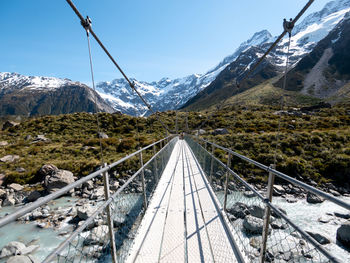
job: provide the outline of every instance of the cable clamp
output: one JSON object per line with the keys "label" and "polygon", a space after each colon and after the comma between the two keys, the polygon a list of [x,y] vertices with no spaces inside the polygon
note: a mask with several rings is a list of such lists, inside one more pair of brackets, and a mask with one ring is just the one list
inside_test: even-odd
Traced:
{"label": "cable clamp", "polygon": [[92,20],[91,22],[91,20],[87,15],[86,19],[81,21],[81,24],[87,32],[89,32],[91,27]]}

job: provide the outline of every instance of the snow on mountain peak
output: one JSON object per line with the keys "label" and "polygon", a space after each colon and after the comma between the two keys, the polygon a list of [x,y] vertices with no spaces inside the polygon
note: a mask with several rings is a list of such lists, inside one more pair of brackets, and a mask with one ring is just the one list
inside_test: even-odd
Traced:
{"label": "snow on mountain peak", "polygon": [[61,87],[65,85],[82,84],[79,82],[74,82],[68,79],[63,79],[52,77],[30,76],[26,76],[16,73],[2,72],[0,75],[0,89],[5,88],[13,87],[17,87],[40,90],[44,90],[55,89]]}

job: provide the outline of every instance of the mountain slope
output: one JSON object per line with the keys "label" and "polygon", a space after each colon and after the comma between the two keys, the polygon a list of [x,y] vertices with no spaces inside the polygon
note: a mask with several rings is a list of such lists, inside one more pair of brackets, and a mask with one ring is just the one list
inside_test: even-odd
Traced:
{"label": "mountain slope", "polygon": [[[94,91],[84,84],[66,79],[62,79],[46,77],[25,76],[15,73],[0,73],[0,115],[24,115],[28,116],[52,114],[57,114],[79,112],[95,112],[94,97]],[[115,110],[110,106],[97,94],[97,107],[99,111],[112,112]]]}
{"label": "mountain slope", "polygon": [[[262,42],[256,46],[252,46],[246,49],[218,75],[216,79],[207,87],[187,102],[182,108],[189,110],[200,110],[217,103],[226,98],[242,92],[263,82],[270,78],[278,75],[283,72],[286,60],[286,53],[288,46],[288,37],[281,41],[265,60],[249,78],[238,86],[236,84],[236,80],[239,81],[250,68],[263,54],[271,45],[270,41],[276,38],[269,38],[267,42]],[[330,2],[320,11],[307,16],[303,21],[294,28],[291,40],[290,57],[290,61],[291,65],[295,65],[306,55],[313,50],[319,41],[328,35],[329,32],[343,19],[345,14],[350,10],[350,0],[339,0]]]}
{"label": "mountain slope", "polygon": [[[336,92],[346,84],[350,82],[350,53],[349,49],[350,43],[350,11],[339,24],[330,32],[328,36],[319,42],[312,52],[303,58],[287,75],[288,79],[286,89],[299,91],[304,94],[308,94],[320,98],[328,98],[334,96]],[[283,81],[281,80],[276,84],[279,85]]]}

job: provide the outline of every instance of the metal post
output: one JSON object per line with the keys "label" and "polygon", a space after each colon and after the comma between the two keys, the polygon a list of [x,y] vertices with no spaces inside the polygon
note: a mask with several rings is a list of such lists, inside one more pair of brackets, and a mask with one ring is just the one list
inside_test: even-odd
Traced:
{"label": "metal post", "polygon": [[187,133],[189,133],[188,120],[188,114],[187,112],[186,119],[186,129]]}
{"label": "metal post", "polygon": [[[230,172],[226,171],[226,175],[225,188],[224,203],[224,211],[228,211],[226,210],[227,206],[227,202],[228,186],[228,179],[229,173]],[[231,153],[228,154],[227,164],[226,168],[228,169],[230,167],[231,159]]]}
{"label": "metal post", "polygon": [[144,203],[145,211],[147,208],[147,199],[146,192],[145,181],[144,174],[143,163],[142,150],[140,153],[140,157],[141,173],[142,187]]}
{"label": "metal post", "polygon": [[[259,262],[261,263],[265,262],[266,252],[266,246],[268,235],[268,234],[270,219],[271,208],[270,207],[266,205],[265,210],[264,221],[262,237],[261,249],[260,258]],[[270,203],[272,200],[273,188],[275,177],[275,175],[271,172],[269,172],[268,186],[267,191],[267,195],[266,197]],[[271,170],[272,169],[276,169],[274,165],[270,165]]]}
{"label": "metal post", "polygon": [[[157,185],[159,181],[159,178],[157,166],[157,157],[155,157],[154,162],[155,169],[155,173],[157,181]],[[156,154],[156,145],[153,145],[153,156],[157,155]]]}
{"label": "metal post", "polygon": [[[111,252],[112,259],[113,263],[117,263],[117,255],[115,242],[115,238],[113,226],[113,221],[111,218],[111,206],[109,203],[108,206],[106,208],[107,216],[107,220],[109,231],[110,240]],[[103,173],[104,188],[105,200],[108,200],[110,196],[110,194],[109,189],[110,191],[109,182],[109,176],[107,171]],[[106,164],[104,164],[104,167],[108,165]]]}
{"label": "metal post", "polygon": [[203,169],[205,173],[206,169],[206,157],[207,145],[207,141],[206,143],[205,141],[204,146],[205,151],[203,151],[203,159],[204,157],[203,164]]}
{"label": "metal post", "polygon": [[213,170],[214,166],[213,168],[214,162],[214,152],[215,146],[213,145],[210,146],[212,147],[211,154],[211,161],[210,174],[209,178],[210,180],[211,185],[212,183]]}
{"label": "metal post", "polygon": [[176,109],[176,117],[175,126],[176,134],[178,134],[178,112]]}

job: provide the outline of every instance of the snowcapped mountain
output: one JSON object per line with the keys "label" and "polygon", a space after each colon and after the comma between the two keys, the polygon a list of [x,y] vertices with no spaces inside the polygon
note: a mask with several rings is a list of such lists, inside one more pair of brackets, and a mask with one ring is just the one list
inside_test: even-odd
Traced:
{"label": "snowcapped mountain", "polygon": [[[134,80],[136,86],[155,110],[160,111],[178,108],[184,105],[198,94],[202,91],[210,86],[220,73],[228,75],[223,73],[224,69],[231,71],[232,78],[228,78],[230,81],[243,75],[264,53],[275,39],[267,30],[263,30],[254,34],[251,38],[244,42],[236,49],[234,53],[226,57],[216,66],[203,75],[195,74],[172,80],[165,78],[151,83]],[[290,63],[293,65],[312,50],[320,40],[324,38],[339,22],[350,9],[350,0],[337,0],[327,3],[321,11],[310,14],[298,24],[294,28],[291,41],[290,54]],[[123,79],[117,79],[110,82],[102,82],[97,85],[97,89],[100,95],[111,104],[112,107],[124,113],[135,115],[142,115],[147,113],[146,107]],[[274,66],[278,70],[282,70],[285,65],[288,42],[287,36],[267,58],[267,62]],[[281,33],[283,29],[281,20]]]}
{"label": "snowcapped mountain", "polygon": [[[269,36],[268,32],[264,33],[266,41],[257,42],[253,45],[247,47],[237,56],[236,52],[232,55],[225,58],[226,62],[232,61],[216,78],[211,84],[182,106],[191,109],[202,109],[218,102],[228,97],[244,91],[272,77],[276,76],[283,71],[286,63],[286,56],[289,40],[287,35],[267,57],[264,61],[251,76],[238,87],[235,80],[241,80],[252,65],[254,65],[270,46],[276,38]],[[326,37],[331,31],[344,17],[346,13],[350,11],[350,0],[338,0],[327,3],[321,11],[310,14],[299,23],[295,27],[292,32],[289,61],[289,67],[296,65],[299,61],[313,50],[319,41]],[[283,29],[281,20],[281,33]]]}
{"label": "snowcapped mountain", "polygon": [[[25,76],[17,73],[11,73],[5,72],[0,74],[0,115],[26,115],[30,116],[37,115],[70,113],[83,111],[94,112],[94,91],[84,84],[78,82],[74,82],[68,79],[62,79],[50,77]],[[112,112],[115,110],[108,104],[97,94],[97,106],[100,111]]]}

